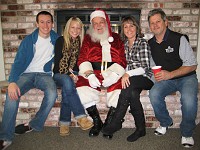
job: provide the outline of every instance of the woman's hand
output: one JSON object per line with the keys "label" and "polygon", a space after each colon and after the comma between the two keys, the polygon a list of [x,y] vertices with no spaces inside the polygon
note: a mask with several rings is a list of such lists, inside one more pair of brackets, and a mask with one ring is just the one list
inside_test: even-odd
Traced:
{"label": "woman's hand", "polygon": [[74,83],[77,83],[78,79],[78,76],[73,74],[68,75],[73,79]]}
{"label": "woman's hand", "polygon": [[122,83],[122,88],[125,89],[128,87],[129,87],[130,83],[129,78],[130,77],[126,72],[122,77],[121,81]]}

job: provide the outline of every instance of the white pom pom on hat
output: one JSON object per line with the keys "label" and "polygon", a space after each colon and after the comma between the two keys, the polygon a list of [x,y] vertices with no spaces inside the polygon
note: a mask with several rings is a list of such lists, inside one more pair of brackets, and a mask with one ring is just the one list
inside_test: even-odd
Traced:
{"label": "white pom pom on hat", "polygon": [[92,19],[96,17],[101,17],[105,19],[106,19],[107,24],[108,26],[109,36],[108,40],[109,42],[113,42],[114,40],[114,38],[112,36],[112,32],[110,24],[110,20],[108,16],[105,11],[100,9],[97,9],[91,13],[90,17],[90,21],[92,24]]}

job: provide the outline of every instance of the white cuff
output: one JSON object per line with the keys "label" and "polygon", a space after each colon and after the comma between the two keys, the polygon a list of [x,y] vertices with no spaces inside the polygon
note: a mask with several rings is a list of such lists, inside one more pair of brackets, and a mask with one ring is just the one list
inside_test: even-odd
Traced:
{"label": "white cuff", "polygon": [[93,68],[91,63],[87,61],[82,63],[79,65],[79,75],[80,75],[84,77],[85,77],[85,74],[84,73],[89,70],[92,70],[93,72]]}
{"label": "white cuff", "polygon": [[110,70],[113,72],[114,72],[120,76],[118,77],[122,77],[124,75],[125,71],[125,69],[120,65],[116,63],[113,64],[107,69]]}
{"label": "white cuff", "polygon": [[137,68],[132,70],[130,70],[126,72],[130,77],[133,76],[143,75],[145,72],[145,70],[141,67]]}

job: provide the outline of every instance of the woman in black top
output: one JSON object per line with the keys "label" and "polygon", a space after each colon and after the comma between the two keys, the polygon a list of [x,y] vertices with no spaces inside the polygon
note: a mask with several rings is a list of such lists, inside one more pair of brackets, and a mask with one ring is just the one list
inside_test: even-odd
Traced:
{"label": "woman in black top", "polygon": [[64,35],[58,38],[55,45],[55,50],[54,67],[53,71],[54,73],[54,77],[53,77],[58,87],[61,87],[62,91],[62,97],[60,115],[59,121],[60,129],[60,136],[64,136],[69,134],[69,126],[71,122],[71,111],[72,111],[78,123],[83,130],[84,130],[90,129],[93,125],[93,123],[89,120],[88,120],[83,107],[78,96],[75,84],[77,82],[78,78],[77,73],[78,75],[78,69],[77,64],[76,66],[78,56],[84,33],[83,25],[80,19],[76,17],[71,17],[66,24],[64,31]]}

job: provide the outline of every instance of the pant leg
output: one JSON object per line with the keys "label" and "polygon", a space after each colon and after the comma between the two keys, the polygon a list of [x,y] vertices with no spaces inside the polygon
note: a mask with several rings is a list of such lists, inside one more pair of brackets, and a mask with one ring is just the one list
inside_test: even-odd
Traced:
{"label": "pant leg", "polygon": [[[17,100],[11,100],[8,95],[8,92],[6,95],[6,100],[5,102],[3,115],[0,134],[0,139],[11,141],[13,140],[14,136],[15,129],[16,117],[17,115],[20,98]],[[22,96],[24,94],[31,89],[34,88],[34,74],[22,74],[19,79],[16,83],[18,86],[20,90]]]}
{"label": "pant leg", "polygon": [[149,79],[148,78],[141,75],[139,76],[133,76],[129,78],[130,82],[130,85],[133,90],[135,88],[145,90],[150,90],[152,87],[154,83]]}
{"label": "pant leg", "polygon": [[55,81],[57,86],[60,87],[61,87],[62,98],[61,103],[60,113],[59,122],[61,124],[65,124],[69,125],[71,121],[71,111],[69,101],[66,95],[65,95],[66,93],[64,88],[63,85],[65,82],[65,75],[64,75],[57,73],[58,74],[54,74],[53,78]]}
{"label": "pant leg", "polygon": [[82,87],[78,87],[77,90],[79,96],[82,104],[84,107],[84,108],[88,108],[95,105],[99,102],[99,97],[100,91],[97,90],[88,86],[80,86]]}
{"label": "pant leg", "polygon": [[198,100],[197,96],[198,92],[198,81],[195,74],[190,76],[179,79],[177,79],[178,84],[177,87],[181,94],[181,100],[180,98],[181,104],[182,116],[182,120],[180,126],[181,131],[181,135],[185,137],[191,137],[196,126],[195,120],[197,115]]}
{"label": "pant leg", "polygon": [[79,96],[78,96],[76,88],[73,80],[67,75],[58,73],[54,75],[54,79],[59,87],[60,85],[62,89],[62,100],[61,104],[60,121],[63,122],[71,122],[71,111],[73,112],[75,117],[79,118],[80,117],[86,116],[85,113],[85,111],[82,104],[81,104]]}
{"label": "pant leg", "polygon": [[112,107],[116,108],[117,106],[118,101],[120,93],[121,93],[121,89],[115,89],[115,90],[108,92],[107,93],[107,105],[108,107]]}
{"label": "pant leg", "polygon": [[133,115],[135,123],[137,129],[139,129],[143,130],[145,127],[145,120],[143,107],[140,100],[140,94],[142,90],[143,89],[135,89],[137,88],[133,89],[132,90],[130,94],[131,95],[130,104],[130,113]]}
{"label": "pant leg", "polygon": [[139,130],[144,130],[145,128],[145,119],[143,107],[140,100],[140,94],[143,89],[149,90],[153,85],[153,82],[149,79],[147,77],[139,76],[132,76],[130,79],[130,89],[129,93],[130,97],[130,112],[133,116],[135,121],[136,128]]}
{"label": "pant leg", "polygon": [[176,86],[173,80],[168,80],[164,81],[156,82],[152,88],[151,89],[149,93],[150,100],[153,107],[154,111],[156,117],[160,123],[161,126],[166,127],[170,125],[173,121],[171,117],[170,118],[169,113],[166,106],[165,97],[173,92],[177,91]]}
{"label": "pant leg", "polygon": [[57,97],[57,90],[56,85],[51,75],[46,73],[37,73],[35,77],[35,81],[34,84],[36,88],[42,90],[44,92],[44,96],[39,110],[36,114],[34,118],[29,123],[32,128],[38,131],[40,131],[42,130],[49,113],[53,106]]}
{"label": "pant leg", "polygon": [[[130,93],[129,89],[131,88],[125,88],[127,89],[122,89],[120,94],[119,97],[117,105],[114,114],[113,112],[112,118],[108,121],[110,122],[105,123],[102,130],[102,133],[106,135],[110,135],[114,134],[114,133],[122,128],[122,124],[124,120],[125,119],[123,119],[127,111],[128,106],[129,106]],[[111,108],[113,108],[112,106]]]}

